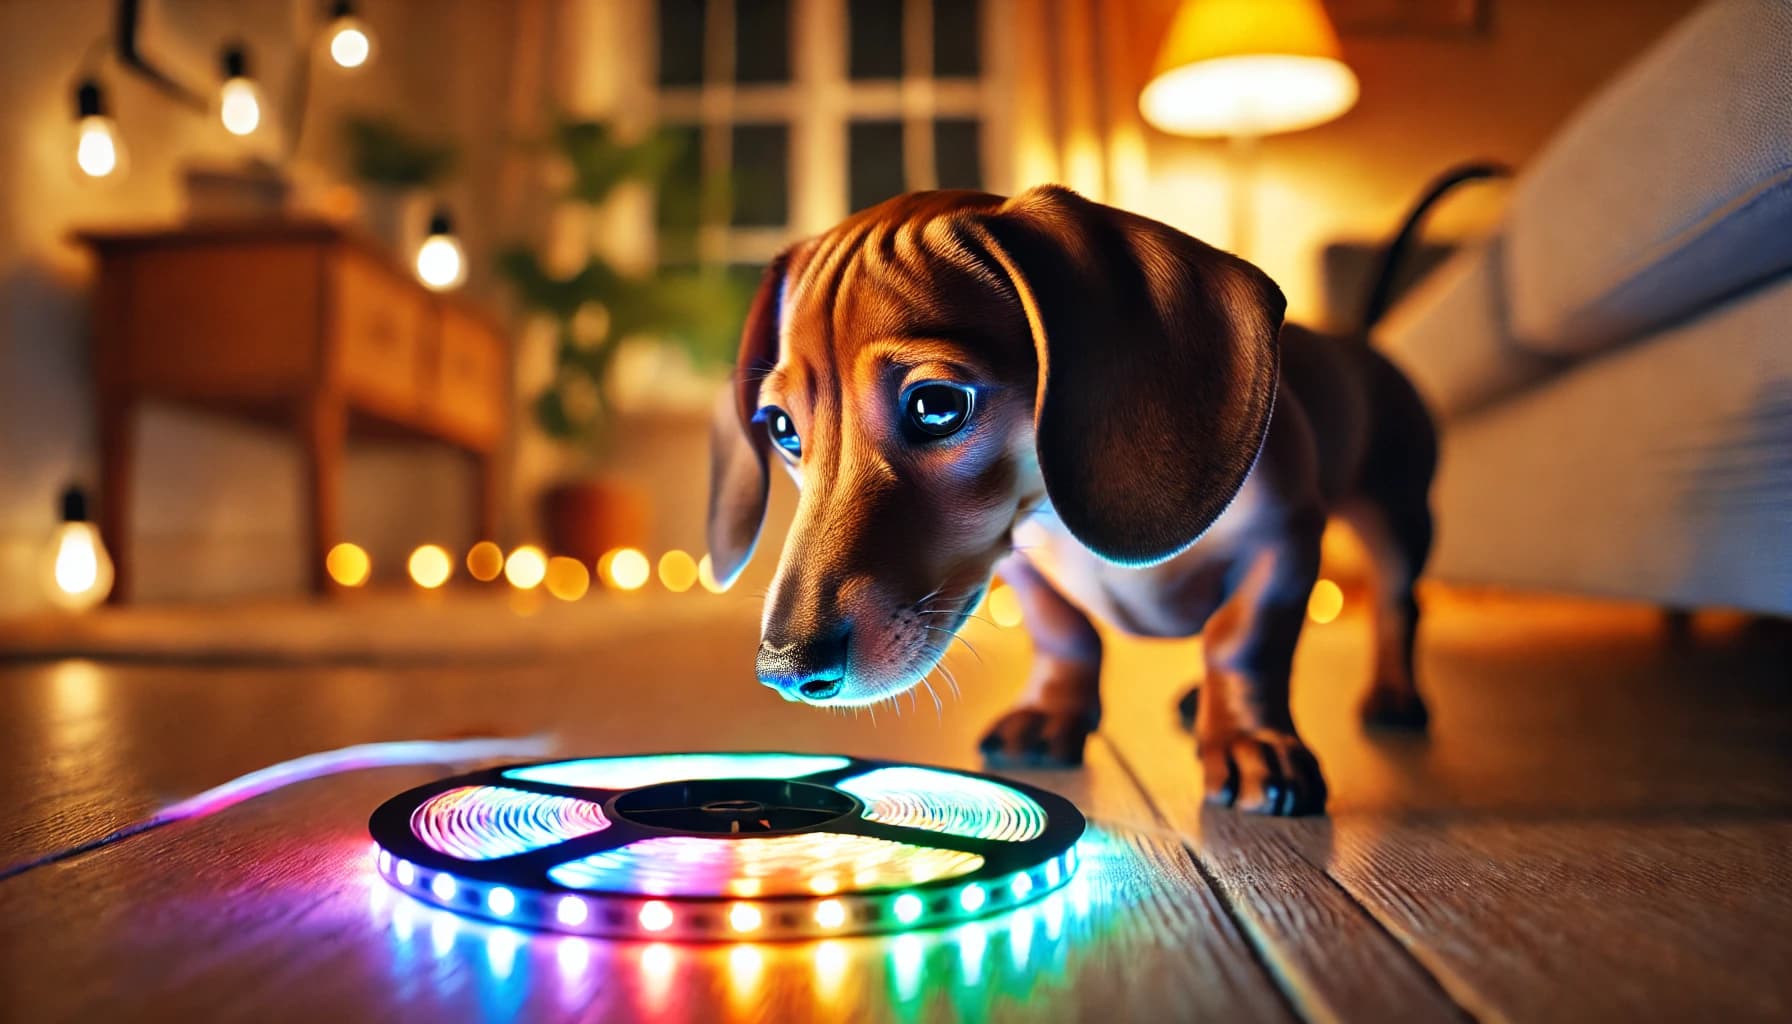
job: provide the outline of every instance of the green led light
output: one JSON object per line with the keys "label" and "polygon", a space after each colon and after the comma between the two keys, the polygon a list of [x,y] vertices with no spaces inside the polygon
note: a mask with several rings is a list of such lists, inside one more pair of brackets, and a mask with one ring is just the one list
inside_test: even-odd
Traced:
{"label": "green led light", "polygon": [[913,894],[903,894],[894,901],[892,908],[893,913],[898,922],[905,924],[913,923],[921,916],[923,909],[922,899]]}
{"label": "green led light", "polygon": [[1013,897],[1017,900],[1024,900],[1033,887],[1032,879],[1024,873],[1015,876],[1010,886]]}
{"label": "green led light", "polygon": [[982,886],[974,884],[965,887],[960,894],[960,905],[967,912],[973,913],[980,909],[986,901],[988,895]]}

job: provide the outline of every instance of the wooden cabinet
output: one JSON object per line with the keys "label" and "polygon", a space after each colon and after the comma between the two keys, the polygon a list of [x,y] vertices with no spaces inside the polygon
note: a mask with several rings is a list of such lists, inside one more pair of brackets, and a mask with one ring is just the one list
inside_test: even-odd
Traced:
{"label": "wooden cabinet", "polygon": [[466,451],[477,467],[476,520],[482,538],[496,535],[498,458],[508,427],[509,345],[493,321],[463,300],[430,292],[372,242],[323,222],[272,222],[143,232],[91,232],[79,236],[98,256],[94,327],[95,372],[102,456],[100,526],[118,567],[113,600],[127,600],[130,591],[129,518],[136,410],[145,398],[184,403],[268,422],[290,430],[304,450],[312,574],[315,590],[329,590],[323,556],[340,538],[337,519],[344,444],[351,431],[365,430],[436,439]]}

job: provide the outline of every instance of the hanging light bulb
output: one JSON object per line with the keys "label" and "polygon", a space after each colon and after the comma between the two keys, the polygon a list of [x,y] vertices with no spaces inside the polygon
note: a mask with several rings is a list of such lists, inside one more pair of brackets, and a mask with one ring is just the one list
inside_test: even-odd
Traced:
{"label": "hanging light bulb", "polygon": [[262,97],[259,87],[250,76],[247,51],[241,44],[228,46],[222,51],[221,62],[225,80],[220,93],[220,118],[225,128],[233,135],[246,136],[254,132],[262,122]]}
{"label": "hanging light bulb", "polygon": [[64,493],[62,499],[62,521],[53,534],[46,550],[44,572],[48,597],[58,606],[74,611],[84,611],[103,601],[110,592],[114,579],[113,565],[95,526],[88,518],[86,494],[80,488],[71,486]]}
{"label": "hanging light bulb", "polygon": [[330,13],[331,21],[326,31],[330,58],[343,69],[359,69],[372,60],[375,48],[374,38],[367,24],[357,16],[351,0],[338,0],[332,5]]}
{"label": "hanging light bulb", "polygon": [[77,136],[75,154],[76,168],[85,176],[98,179],[121,173],[125,162],[125,151],[115,123],[107,113],[103,92],[97,81],[89,78],[80,84],[76,93]]}
{"label": "hanging light bulb", "polygon": [[416,271],[421,281],[434,290],[445,291],[458,288],[466,279],[466,263],[463,249],[453,230],[451,219],[446,207],[439,207],[430,220],[428,236],[417,250]]}

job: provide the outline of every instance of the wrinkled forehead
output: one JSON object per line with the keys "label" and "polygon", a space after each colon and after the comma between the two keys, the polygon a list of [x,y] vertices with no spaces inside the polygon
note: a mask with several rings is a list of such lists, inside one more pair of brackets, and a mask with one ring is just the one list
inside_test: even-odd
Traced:
{"label": "wrinkled forehead", "polygon": [[859,216],[805,245],[794,255],[783,286],[777,365],[790,376],[831,373],[846,379],[879,362],[931,359],[954,355],[994,374],[1015,371],[1030,365],[1031,350],[1019,301],[995,262],[983,248],[974,222],[946,216],[895,218]]}

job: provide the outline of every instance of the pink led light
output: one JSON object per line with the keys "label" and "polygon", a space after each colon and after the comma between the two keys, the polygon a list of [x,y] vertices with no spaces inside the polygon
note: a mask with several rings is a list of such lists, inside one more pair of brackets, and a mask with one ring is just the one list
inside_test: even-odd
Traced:
{"label": "pink led light", "polygon": [[434,850],[465,860],[488,860],[520,854],[608,828],[610,824],[599,804],[575,798],[542,794],[491,786],[465,786],[438,794],[419,806],[410,819],[413,833]]}

